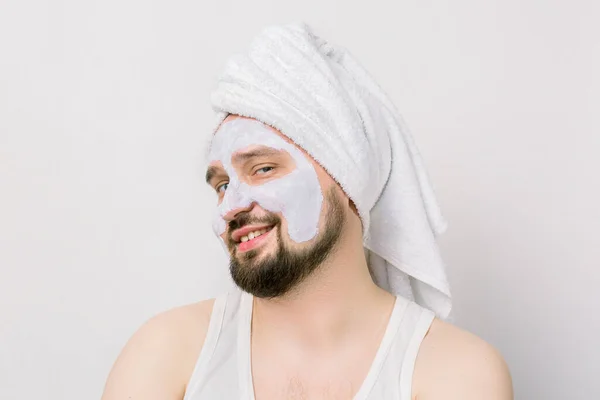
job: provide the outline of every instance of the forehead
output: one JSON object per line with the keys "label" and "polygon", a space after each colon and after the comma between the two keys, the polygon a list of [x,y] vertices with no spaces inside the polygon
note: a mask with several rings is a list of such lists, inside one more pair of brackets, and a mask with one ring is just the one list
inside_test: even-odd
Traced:
{"label": "forehead", "polygon": [[274,151],[286,151],[292,155],[300,150],[293,142],[273,128],[253,119],[247,118],[234,118],[225,121],[215,133],[210,146],[209,157],[209,161],[213,164],[218,161],[231,161],[232,155],[242,152],[252,152],[257,155],[261,153],[259,150],[263,149],[262,154],[266,156],[267,150]]}

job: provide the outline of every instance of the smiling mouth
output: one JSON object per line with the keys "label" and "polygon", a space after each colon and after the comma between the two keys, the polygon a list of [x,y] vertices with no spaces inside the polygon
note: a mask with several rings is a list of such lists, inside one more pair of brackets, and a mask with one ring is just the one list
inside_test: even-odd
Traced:
{"label": "smiling mouth", "polygon": [[251,250],[259,245],[268,238],[269,234],[275,226],[274,224],[273,226],[262,228],[255,231],[251,232],[247,235],[241,237],[236,243],[236,250],[240,252],[245,252]]}
{"label": "smiling mouth", "polygon": [[245,236],[242,236],[238,242],[238,243],[251,241],[256,238],[270,231],[273,227],[271,226],[272,227],[263,228],[259,230],[254,231]]}

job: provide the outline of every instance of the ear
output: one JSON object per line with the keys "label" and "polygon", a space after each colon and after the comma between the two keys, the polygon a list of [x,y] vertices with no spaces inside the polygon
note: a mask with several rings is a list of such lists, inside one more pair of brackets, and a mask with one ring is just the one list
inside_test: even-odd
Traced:
{"label": "ear", "polygon": [[335,184],[338,197],[339,196],[346,201],[347,201],[348,206],[352,211],[355,215],[357,217],[360,219],[360,217],[358,213],[358,211],[354,203],[344,191],[339,183],[335,182]]}

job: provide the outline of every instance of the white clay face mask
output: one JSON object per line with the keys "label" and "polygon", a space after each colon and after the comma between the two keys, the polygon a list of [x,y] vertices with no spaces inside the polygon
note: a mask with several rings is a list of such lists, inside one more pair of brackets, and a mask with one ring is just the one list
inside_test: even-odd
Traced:
{"label": "white clay face mask", "polygon": [[[287,222],[289,237],[296,242],[303,242],[313,239],[317,234],[323,197],[317,175],[313,166],[303,153],[292,144],[285,141],[274,132],[260,122],[252,119],[238,118],[223,123],[212,140],[209,156],[210,162],[219,161],[230,178],[222,202],[217,208],[213,223],[213,231],[220,237],[226,230],[225,215],[235,209],[248,207],[254,202],[268,212],[281,213]],[[295,169],[284,176],[270,180],[262,185],[250,185],[240,180],[232,164],[232,155],[250,146],[263,146],[287,152],[295,162]]]}

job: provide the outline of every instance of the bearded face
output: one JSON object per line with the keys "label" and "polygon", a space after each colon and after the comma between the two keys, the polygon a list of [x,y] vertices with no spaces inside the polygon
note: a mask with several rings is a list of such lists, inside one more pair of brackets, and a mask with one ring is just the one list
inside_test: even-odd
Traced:
{"label": "bearded face", "polygon": [[255,120],[244,118],[238,118],[225,121],[216,133],[211,144],[210,163],[207,173],[207,181],[217,193],[218,204],[213,221],[213,229],[223,242],[230,256],[230,272],[235,283],[243,290],[261,298],[271,298],[284,295],[318,268],[334,250],[341,235],[345,220],[343,204],[333,185],[323,194],[320,181],[312,160],[295,145],[273,129]]}

